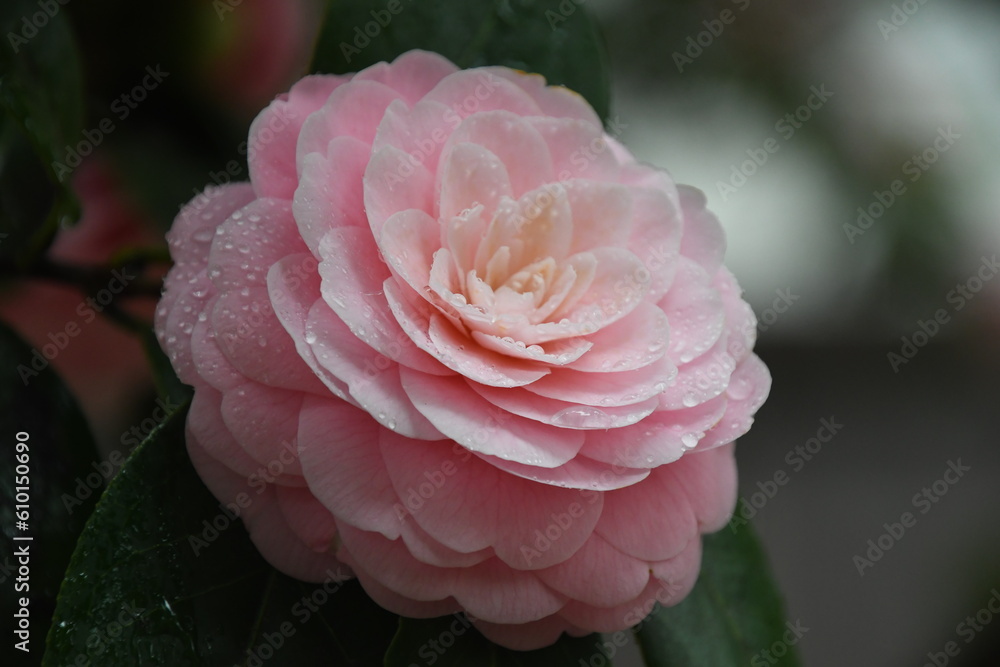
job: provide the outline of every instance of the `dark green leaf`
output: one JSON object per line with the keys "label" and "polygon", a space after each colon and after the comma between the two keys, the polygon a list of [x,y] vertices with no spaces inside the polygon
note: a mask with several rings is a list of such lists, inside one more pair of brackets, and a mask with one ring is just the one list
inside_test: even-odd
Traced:
{"label": "dark green leaf", "polygon": [[542,667],[569,666],[596,664],[608,666],[612,664],[603,650],[599,634],[576,638],[564,636],[552,646],[529,652],[512,651],[498,646],[485,639],[461,614],[425,620],[400,619],[399,629],[385,658],[384,667],[410,667],[415,664],[442,667]]}
{"label": "dark green leaf", "polygon": [[[374,605],[356,582],[307,585],[278,573],[261,558],[239,521],[208,492],[192,467],[184,443],[185,409],[179,410],[138,447],[105,493],[80,539],[62,588],[44,665],[87,664],[109,667],[258,664],[277,665],[378,665],[394,632],[397,618]],[[313,610],[302,598],[313,600]]]}
{"label": "dark green leaf", "polygon": [[[3,618],[9,623],[18,607],[18,598],[28,597],[30,618],[29,655],[16,650],[9,634],[0,651],[0,664],[38,664],[55,605],[57,592],[77,539],[104,483],[100,462],[86,422],[74,400],[41,353],[36,353],[7,328],[0,324],[0,432],[6,440],[0,448],[0,522],[4,534],[0,544],[0,598]],[[30,577],[19,582],[19,563],[15,553],[26,546],[29,554]],[[26,520],[17,513],[27,509],[27,530],[19,530],[15,521]],[[18,451],[17,440],[24,440],[28,451]],[[26,485],[28,500],[18,495]],[[13,540],[30,535],[31,540]]]}
{"label": "dark green leaf", "polygon": [[610,79],[607,57],[596,26],[583,7],[569,0],[501,0],[470,2],[462,0],[328,0],[328,10],[314,56],[312,71],[338,74],[357,71],[380,61],[389,61],[409,50],[419,48],[443,54],[462,68],[489,65],[501,65],[544,75],[550,84],[564,85],[585,97],[601,117],[607,119],[610,106]]}
{"label": "dark green leaf", "polygon": [[731,667],[761,664],[782,667],[795,667],[800,664],[794,647],[803,635],[797,620],[786,618],[781,599],[771,575],[762,546],[748,524],[735,530],[726,529],[705,537],[702,570],[692,593],[679,605],[669,608],[658,607],[636,630],[647,664],[653,667],[671,667],[693,665],[708,667]]}
{"label": "dark green leaf", "polygon": [[[74,165],[67,157],[84,136],[81,74],[78,55],[68,20],[60,3],[41,3],[29,0],[4,0],[0,7],[0,82],[0,233],[9,235],[20,250],[16,259],[27,262],[48,243],[61,222],[73,222],[78,216],[78,210],[69,188],[69,176]],[[11,257],[11,244],[0,245],[0,253]]]}

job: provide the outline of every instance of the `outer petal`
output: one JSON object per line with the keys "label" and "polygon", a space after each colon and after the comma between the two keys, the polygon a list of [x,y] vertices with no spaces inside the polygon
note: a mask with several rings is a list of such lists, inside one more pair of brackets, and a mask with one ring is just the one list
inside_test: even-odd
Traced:
{"label": "outer petal", "polygon": [[250,128],[247,154],[251,180],[257,196],[291,199],[297,184],[296,161],[296,146],[302,126],[311,113],[319,109],[335,89],[348,81],[350,77],[317,75],[306,77],[293,86],[287,95],[281,96],[257,116]]}
{"label": "outer petal", "polygon": [[[564,560],[581,547],[593,530],[601,511],[602,494],[591,490],[563,489],[535,483],[504,473],[458,446],[445,443],[429,443],[404,438],[383,430],[381,444],[384,459],[397,494],[404,498],[413,490],[425,497],[426,502],[410,514],[426,532],[449,548],[466,553],[492,547],[500,559],[515,569],[539,569]],[[557,539],[545,538],[545,530],[558,531]]]}

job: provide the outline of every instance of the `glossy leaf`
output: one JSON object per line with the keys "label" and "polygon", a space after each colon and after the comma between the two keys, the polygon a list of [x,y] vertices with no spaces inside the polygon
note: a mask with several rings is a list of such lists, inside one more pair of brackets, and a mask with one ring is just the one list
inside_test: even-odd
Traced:
{"label": "glossy leaf", "polygon": [[80,540],[61,591],[44,664],[58,666],[80,662],[110,667],[176,665],[361,665],[378,664],[395,630],[397,617],[374,605],[355,581],[339,582],[335,571],[327,584],[308,585],[278,573],[261,558],[240,522],[208,492],[193,469],[184,444],[185,408],[178,411],[138,447],[100,501]]}
{"label": "glossy leaf", "polygon": [[[30,628],[26,654],[14,648],[11,633],[0,649],[0,664],[39,664],[45,637],[56,603],[56,596],[77,539],[105,483],[106,467],[99,458],[86,421],[75,401],[52,368],[45,354],[58,349],[53,342],[50,349],[35,350],[4,326],[0,325],[0,430],[5,440],[0,449],[0,522],[4,536],[0,543],[0,601],[8,629],[13,629],[11,620],[21,597],[29,598]],[[27,578],[21,573],[18,551],[27,548]],[[19,530],[17,522],[24,519],[27,529]],[[28,540],[17,540],[13,537],[32,537]]]}
{"label": "glossy leaf", "polygon": [[777,667],[797,667],[799,663],[795,646],[808,630],[797,621],[786,617],[780,595],[771,576],[765,554],[750,526],[746,525],[734,531],[728,528],[705,537],[702,569],[692,593],[678,605],[668,608],[658,607],[636,630],[647,664],[651,667],[675,667],[681,665],[703,665],[715,667],[770,665]]}

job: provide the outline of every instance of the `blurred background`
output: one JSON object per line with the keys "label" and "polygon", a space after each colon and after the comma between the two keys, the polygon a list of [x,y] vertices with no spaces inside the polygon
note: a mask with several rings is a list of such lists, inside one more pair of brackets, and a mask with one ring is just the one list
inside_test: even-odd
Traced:
{"label": "blurred background", "polygon": [[[1000,617],[986,608],[1000,586],[1000,345],[1000,278],[996,278],[1000,232],[1000,3],[967,1],[877,2],[810,0],[687,2],[594,0],[590,4],[607,39],[613,82],[612,114],[625,126],[621,139],[637,156],[704,190],[728,234],[727,260],[760,320],[758,352],[773,374],[772,394],[738,448],[742,504],[765,542],[786,600],[789,619],[810,628],[797,645],[807,666],[1000,665]],[[916,521],[872,566],[855,563],[907,511]],[[971,469],[953,485],[936,483],[957,460]],[[813,442],[825,418],[843,426],[828,443]],[[783,471],[788,482],[776,487],[773,477]]]}
{"label": "blurred background", "polygon": [[[1000,3],[969,0],[799,0],[565,0],[594,15],[608,47],[612,85],[611,127],[638,157],[705,191],[730,238],[727,259],[760,320],[758,351],[774,375],[772,395],[739,448],[742,512],[764,539],[787,602],[788,620],[810,628],[798,644],[806,665],[1000,665],[1000,619],[986,605],[1000,606],[1000,400],[1000,281],[996,257],[1000,241]],[[194,0],[144,5],[140,14],[121,0],[90,0],[66,6],[82,54],[87,128],[108,117],[115,126],[72,171],[71,182],[83,214],[80,224],[60,232],[48,253],[52,260],[83,265],[129,261],[154,288],[164,266],[156,254],[128,255],[135,248],[157,248],[179,207],[210,182],[247,179],[242,141],[257,111],[307,70],[319,27],[320,3],[307,0]],[[151,413],[155,392],[140,338],[129,332],[150,319],[154,296],[137,289],[115,306],[114,322],[99,317],[52,361],[83,407],[102,452],[127,449],[129,429]],[[45,280],[0,282],[0,317],[36,347],[80,313],[81,293],[51,275]],[[121,98],[147,78],[150,66],[168,74],[134,105]],[[907,511],[916,518],[900,538],[883,536]],[[633,646],[615,664],[639,665]]]}

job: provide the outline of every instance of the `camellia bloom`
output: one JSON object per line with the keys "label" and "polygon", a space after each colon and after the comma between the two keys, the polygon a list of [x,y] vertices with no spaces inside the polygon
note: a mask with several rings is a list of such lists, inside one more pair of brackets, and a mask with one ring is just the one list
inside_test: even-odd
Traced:
{"label": "camellia bloom", "polygon": [[746,431],[769,389],[770,375],[752,351],[756,322],[731,274],[723,266],[724,234],[699,191],[676,185],[666,173],[641,165],[609,135],[584,99],[537,76],[499,67],[460,70],[434,53],[411,52],[353,76],[308,76],[261,113],[250,129],[250,183],[210,189],[183,209],[168,237],[175,260],[157,316],[157,332],[182,380],[196,387],[188,421],[188,449],[203,480],[221,500],[239,507],[252,539],[271,564],[298,578],[315,581],[348,568],[380,605],[409,617],[429,617],[464,610],[489,639],[522,650],[552,643],[560,634],[620,630],[641,621],[656,601],[670,605],[684,598],[698,575],[702,533],[723,527],[735,504],[736,478],[732,441]]}

